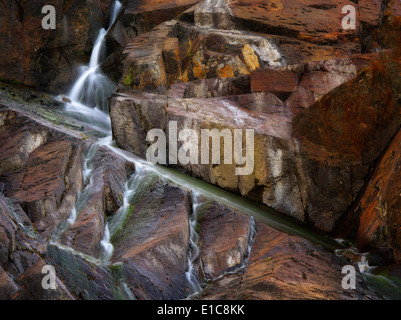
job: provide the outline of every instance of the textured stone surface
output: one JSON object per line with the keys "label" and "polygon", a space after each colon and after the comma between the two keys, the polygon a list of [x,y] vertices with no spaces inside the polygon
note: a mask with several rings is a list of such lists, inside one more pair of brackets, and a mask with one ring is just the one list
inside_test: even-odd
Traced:
{"label": "textured stone surface", "polygon": [[123,204],[122,200],[130,165],[121,157],[102,147],[94,156],[89,165],[93,169],[90,178],[90,182],[84,191],[88,193],[85,203],[81,209],[75,222],[62,236],[60,242],[71,247],[80,252],[96,257],[98,257],[100,252],[100,242],[104,236],[106,214],[115,214]]}
{"label": "textured stone surface", "polygon": [[251,221],[249,217],[216,203],[206,204],[200,210],[199,228],[200,260],[201,276],[205,279],[214,279],[228,271],[234,270],[235,268],[239,268],[247,256],[247,252],[251,236]]}
{"label": "textured stone surface", "polygon": [[[308,208],[310,218],[315,221],[318,226],[334,214],[344,212],[360,190],[370,167],[389,143],[401,124],[399,120],[400,107],[397,97],[401,89],[397,74],[400,67],[399,62],[392,60],[376,61],[355,79],[334,90],[304,112],[299,114],[294,121],[294,136],[300,140],[301,144],[300,153],[307,159],[304,163],[305,167],[313,167],[315,171],[312,176],[311,188],[308,192],[309,197]],[[322,186],[326,191],[317,193],[319,181],[323,182]]]}
{"label": "textured stone surface", "polygon": [[[38,88],[45,88],[57,92],[63,92],[72,79],[74,71],[74,63],[78,62],[90,54],[92,45],[96,38],[99,29],[106,21],[110,0],[83,1],[72,0],[67,2],[62,0],[40,1],[2,1],[0,19],[2,23],[0,29],[0,44],[3,49],[0,54],[0,78]],[[40,25],[45,15],[40,12],[45,5],[55,6],[57,18],[57,25],[56,30],[44,30]]]}
{"label": "textured stone surface", "polygon": [[187,281],[185,277],[189,237],[189,205],[187,193],[179,188],[161,183],[156,183],[140,198],[136,202],[122,230],[111,237],[114,246],[113,263],[122,263],[129,287],[138,298],[145,299],[181,299],[186,297]]}
{"label": "textured stone surface", "polygon": [[[19,202],[35,225],[37,229],[48,234],[62,221],[68,216],[74,204],[78,192],[82,186],[82,153],[85,145],[82,140],[45,125],[21,114],[8,110],[1,110],[2,121],[0,129],[1,142],[1,162],[0,180],[4,185],[5,195]],[[9,134],[13,135],[15,131],[15,141],[9,140]]]}
{"label": "textured stone surface", "polygon": [[2,230],[1,236],[0,255],[0,295],[1,299],[18,299],[68,300],[73,299],[72,295],[57,276],[57,274],[55,279],[57,288],[54,290],[44,290],[42,286],[42,278],[43,280],[42,268],[47,264],[40,255],[43,253],[43,248],[37,240],[32,229],[27,229],[22,222],[25,220],[29,220],[23,211],[14,211],[12,202],[8,199],[0,195],[0,230]]}
{"label": "textured stone surface", "polygon": [[389,248],[394,249],[394,256],[399,264],[401,261],[400,231],[401,219],[399,205],[401,192],[400,179],[398,178],[400,165],[401,138],[401,134],[398,133],[386,152],[375,171],[366,191],[361,201],[360,208],[361,214],[358,235],[358,247],[362,250],[367,250],[370,248]]}
{"label": "textured stone surface", "polygon": [[129,0],[123,16],[122,20],[131,38],[135,36],[149,31],[156,26],[162,23],[173,19],[186,10],[200,1],[201,0],[158,0],[154,1],[142,0]]}
{"label": "textured stone surface", "polygon": [[199,299],[256,300],[267,300],[316,299],[320,300],[377,299],[375,295],[369,292],[363,282],[360,274],[357,275],[357,290],[344,290],[341,286],[342,275],[341,270],[345,262],[341,260],[336,256],[300,238],[289,236],[274,230],[262,224],[257,224],[257,233],[252,249],[249,264],[242,275],[227,276],[213,283],[212,288],[204,292]]}

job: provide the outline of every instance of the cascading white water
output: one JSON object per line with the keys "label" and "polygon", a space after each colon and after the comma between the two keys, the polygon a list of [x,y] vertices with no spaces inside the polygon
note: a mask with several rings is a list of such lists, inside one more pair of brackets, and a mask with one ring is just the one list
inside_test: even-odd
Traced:
{"label": "cascading white water", "polygon": [[194,268],[194,261],[198,258],[199,254],[199,246],[198,248],[199,236],[196,231],[196,227],[198,223],[198,217],[200,205],[199,200],[200,195],[193,191],[193,198],[192,213],[190,217],[189,226],[190,230],[189,253],[187,259],[187,270],[185,275],[188,283],[189,297],[201,291],[201,286],[199,282],[198,277]]}
{"label": "cascading white water", "polygon": [[[106,77],[102,72],[99,67],[102,62],[101,59],[106,36],[108,32],[113,26],[122,7],[122,4],[118,1],[116,1],[112,10],[109,26],[107,30],[103,28],[100,30],[93,48],[88,66],[80,67],[80,75],[67,96],[71,102],[66,107],[68,112],[78,113],[82,112],[90,124],[95,121],[90,121],[90,117],[86,117],[88,112],[85,108],[89,107],[94,108],[108,114],[108,106],[107,99],[112,95],[115,90],[115,84]],[[104,127],[104,123],[110,123],[102,119],[100,127]]]}
{"label": "cascading white water", "polygon": [[118,1],[116,1],[113,6],[113,7],[110,19],[109,27],[107,31],[109,31],[116,21],[117,18],[122,8],[122,3]]}
{"label": "cascading white water", "polygon": [[[107,138],[99,141],[98,145],[105,146],[135,164],[135,173],[127,183],[123,198],[123,205],[119,212],[110,218],[105,225],[105,230],[101,245],[103,251],[100,263],[109,264],[113,249],[111,241],[114,235],[122,226],[130,212],[131,204],[134,200],[136,194],[138,194],[148,180],[149,176],[156,175],[161,178],[165,178],[182,187],[193,192],[193,212],[190,218],[190,248],[187,259],[188,267],[185,275],[188,282],[190,298],[201,292],[202,288],[195,271],[194,264],[199,255],[198,243],[199,239],[196,229],[200,205],[198,192],[204,196],[224,204],[242,212],[257,216],[268,224],[280,230],[299,235],[326,243],[327,241],[314,236],[285,220],[269,214],[264,210],[252,205],[224,191],[211,187],[160,166],[153,165],[134,155],[114,147],[111,142],[110,118],[107,113],[108,107],[107,95],[109,91],[108,86],[111,82],[101,72],[99,66],[101,64],[102,50],[106,34],[114,23],[121,8],[121,3],[117,1],[114,7],[108,30],[102,29],[95,43],[89,64],[81,69],[81,74],[68,95],[71,101],[66,106],[66,110],[93,127],[107,134]],[[247,255],[244,261],[232,274],[245,268],[249,259],[255,234],[255,219],[251,216],[251,231]],[[74,222],[80,210],[76,206],[72,211],[68,223]],[[87,165],[84,169],[84,177],[86,181],[89,177],[92,170]],[[122,282],[129,298],[134,298],[127,285]],[[75,253],[71,248],[63,248]],[[114,92],[114,86],[110,93]]]}
{"label": "cascading white water", "polygon": [[57,242],[63,233],[76,222],[77,217],[85,203],[88,197],[91,186],[91,174],[93,169],[91,165],[91,162],[97,151],[99,147],[99,143],[96,143],[89,148],[86,153],[84,158],[83,165],[82,176],[84,183],[86,186],[83,192],[79,192],[76,202],[70,213],[70,215],[68,219],[59,225],[57,229],[53,232],[52,239],[53,243],[58,244]]}
{"label": "cascading white water", "polygon": [[114,248],[110,241],[111,237],[110,238],[110,233],[108,223],[106,222],[105,230],[103,239],[102,239],[100,244],[101,244],[102,251],[101,258],[103,263],[107,264],[110,260],[113,254]]}
{"label": "cascading white water", "polygon": [[109,218],[108,222],[111,236],[113,236],[120,231],[121,231],[127,218],[131,211],[131,204],[135,196],[140,196],[140,192],[146,185],[149,180],[151,180],[151,176],[149,174],[140,163],[135,163],[135,172],[131,178],[127,181],[123,195],[123,204],[116,214]]}
{"label": "cascading white water", "polygon": [[[107,135],[106,139],[101,139],[95,144],[90,147],[84,159],[83,170],[83,179],[86,186],[85,190],[78,195],[77,201],[67,220],[59,226],[53,235],[53,242],[56,242],[60,237],[70,226],[74,224],[81,210],[87,199],[92,182],[91,176],[92,172],[91,161],[96,154],[99,146],[111,143],[111,130],[110,119],[107,113],[108,107],[108,102],[107,98],[114,92],[115,86],[100,70],[102,51],[107,33],[113,26],[122,7],[122,2],[116,1],[113,6],[111,13],[109,26],[106,31],[103,27],[100,31],[93,48],[88,66],[81,67],[81,74],[73,85],[68,95],[71,102],[66,104],[66,111],[81,120]],[[108,225],[106,221],[104,236],[101,242],[102,251],[101,256],[103,261],[107,262],[111,256],[114,248],[110,242],[110,233]]]}

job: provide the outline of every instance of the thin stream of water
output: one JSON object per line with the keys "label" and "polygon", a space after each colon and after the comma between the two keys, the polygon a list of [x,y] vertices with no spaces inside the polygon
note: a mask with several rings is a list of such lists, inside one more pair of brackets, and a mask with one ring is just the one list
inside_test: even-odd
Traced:
{"label": "thin stream of water", "polygon": [[[99,69],[101,62],[101,57],[106,35],[116,21],[118,15],[122,7],[122,3],[116,1],[112,8],[109,26],[106,31],[103,27],[100,31],[93,48],[88,66],[81,67],[81,74],[72,87],[68,96],[71,102],[66,104],[66,112],[75,116],[79,119],[97,129],[107,135],[106,139],[101,139],[96,143],[90,147],[84,159],[83,168],[83,180],[86,186],[85,190],[78,195],[76,203],[70,214],[69,218],[58,227],[52,236],[52,243],[60,246],[57,241],[65,231],[75,223],[78,216],[88,197],[89,192],[93,183],[91,176],[93,169],[91,162],[101,145],[107,145],[111,140],[111,130],[110,119],[105,112],[108,108],[108,103],[107,98],[114,92],[115,86]],[[100,243],[102,248],[101,257],[102,262],[107,264],[111,257],[113,252],[113,247],[110,241],[110,232],[108,223],[106,221],[105,225],[104,236]]]}
{"label": "thin stream of water", "polygon": [[194,262],[198,257],[200,252],[198,244],[199,240],[199,236],[196,229],[198,222],[198,217],[200,204],[199,201],[200,195],[197,193],[193,193],[193,198],[192,213],[190,217],[189,224],[189,233],[190,237],[189,242],[189,251],[187,259],[187,270],[185,275],[188,282],[189,295],[191,296],[198,292],[202,289],[199,281],[197,273],[194,267]]}

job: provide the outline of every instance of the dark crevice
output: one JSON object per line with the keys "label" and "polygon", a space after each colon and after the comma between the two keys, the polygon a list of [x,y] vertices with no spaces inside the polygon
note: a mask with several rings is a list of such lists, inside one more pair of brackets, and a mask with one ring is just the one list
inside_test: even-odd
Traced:
{"label": "dark crevice", "polygon": [[396,131],[396,132],[391,138],[389,142],[371,166],[367,175],[365,179],[364,184],[352,204],[347,208],[345,212],[342,216],[337,223],[333,233],[334,236],[344,238],[348,238],[354,241],[357,237],[360,222],[360,218],[362,213],[360,205],[363,198],[377,169],[381,162],[383,158],[389,149],[395,138],[401,131],[401,125]]}

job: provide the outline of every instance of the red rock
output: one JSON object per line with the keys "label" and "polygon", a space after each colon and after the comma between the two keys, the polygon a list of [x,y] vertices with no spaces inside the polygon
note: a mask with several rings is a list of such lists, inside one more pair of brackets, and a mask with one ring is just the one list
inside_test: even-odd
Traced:
{"label": "red rock", "polygon": [[127,284],[138,299],[182,299],[186,297],[188,284],[185,275],[189,237],[189,206],[187,193],[180,188],[156,181],[147,185],[143,184],[141,195],[137,197],[131,213],[127,218],[124,225],[113,233],[112,229],[112,242],[114,246],[113,263],[122,263],[123,272],[126,274]]}
{"label": "red rock", "polygon": [[295,91],[298,85],[298,74],[294,72],[286,70],[266,69],[261,69],[259,70],[255,70],[251,75],[251,84],[252,92],[270,92],[276,94],[286,94],[291,93]]}
{"label": "red rock", "polygon": [[219,204],[214,203],[210,205],[205,204],[205,209],[200,208],[201,212],[199,222],[200,249],[201,253],[199,259],[200,266],[205,279],[214,279],[228,271],[232,270],[241,266],[247,256],[247,251],[251,234],[251,223],[249,217]]}
{"label": "red rock", "polygon": [[307,39],[315,38],[320,42],[327,42],[327,35],[332,34],[335,41],[344,35],[348,35],[357,36],[357,30],[338,32],[341,28],[341,21],[344,16],[341,9],[346,5],[352,5],[357,8],[356,3],[346,0],[340,0],[333,4],[333,2],[328,0],[324,0],[317,3],[312,0],[305,0],[299,1],[295,6],[293,1],[285,0],[277,0],[273,1],[263,0],[232,0],[229,5],[236,22],[245,29],[249,29],[265,33],[285,35],[294,37],[301,36]]}
{"label": "red rock", "polygon": [[24,84],[32,87],[49,89],[58,93],[65,91],[72,78],[74,70],[72,66],[78,62],[82,62],[82,54],[88,54],[89,47],[93,43],[96,32],[107,18],[108,8],[112,0],[79,1],[49,0],[45,4],[54,6],[56,10],[56,30],[45,30],[40,26],[44,16],[41,11],[45,3],[41,2],[17,2],[8,0],[2,2],[1,7],[0,19],[2,23],[0,27],[0,44],[3,49],[0,53],[0,78]]}
{"label": "red rock", "polygon": [[124,54],[128,55],[124,62],[124,71],[120,83],[120,87],[119,91],[143,90],[148,91],[165,91],[168,87],[168,81],[163,56],[163,52],[166,39],[172,33],[172,25],[164,24],[155,29],[151,34],[146,34],[138,37],[132,42],[128,44],[124,51]]}
{"label": "red rock", "polygon": [[390,248],[394,250],[394,255],[398,263],[401,263],[401,236],[400,232],[401,218],[399,211],[400,203],[401,186],[399,176],[400,172],[401,154],[401,132],[398,133],[392,142],[378,165],[360,202],[360,217],[357,246],[362,252],[371,248]]}
{"label": "red rock", "polygon": [[[394,61],[375,62],[356,78],[337,88],[322,98],[308,109],[296,116],[293,121],[293,135],[300,140],[301,144],[300,152],[316,169],[313,186],[309,191],[309,202],[317,195],[320,200],[314,209],[309,208],[309,217],[316,221],[319,228],[328,228],[324,225],[334,213],[340,214],[346,210],[360,190],[362,184],[357,182],[363,180],[371,166],[390,141],[400,124],[398,115],[401,111],[393,93],[400,92],[401,88],[397,75],[400,65]],[[315,193],[320,180],[323,184],[321,190],[332,190],[326,195]],[[327,209],[333,205],[328,204],[329,199],[338,198],[332,210]],[[329,179],[335,170],[343,178]],[[324,174],[324,170],[330,170]]]}
{"label": "red rock", "polygon": [[209,300],[221,299],[236,300],[280,300],[317,299],[322,300],[379,299],[375,295],[369,292],[360,275],[357,275],[357,289],[349,291],[342,290],[341,281],[343,276],[341,272],[343,264],[340,259],[333,254],[301,238],[289,236],[258,223],[256,237],[252,249],[249,264],[243,275],[227,276],[213,283],[210,289],[206,290],[199,298]]}
{"label": "red rock", "polygon": [[[59,130],[48,126],[27,116],[8,110],[1,111],[3,120],[0,130],[0,139],[5,142],[0,144],[0,167],[1,181],[5,184],[6,196],[13,198],[22,205],[35,225],[41,232],[45,231],[49,234],[57,224],[64,220],[69,214],[75,201],[78,192],[82,185],[82,154],[83,144],[82,140]],[[8,138],[13,131],[16,135],[14,140]]]}
{"label": "red rock", "polygon": [[[82,150],[80,144],[74,144],[68,140],[60,140],[47,143],[36,149],[29,158],[27,170],[19,188],[13,192],[9,194],[9,197],[17,199],[29,213],[30,217],[40,231],[44,231],[51,224],[62,221],[66,216],[67,212],[58,212],[63,206],[63,200],[67,202],[66,193],[68,191],[75,193],[79,190],[82,184],[82,176],[80,177],[82,163]],[[72,198],[75,195],[71,194]]]}
{"label": "red rock", "polygon": [[144,33],[149,31],[156,26],[162,23],[173,19],[186,10],[200,1],[201,0],[129,0],[123,17],[124,22],[128,28],[132,26],[131,22],[135,21],[134,34],[136,35]]}
{"label": "red rock", "polygon": [[362,23],[365,23],[371,26],[378,26],[380,22],[382,4],[382,0],[360,0],[362,1],[358,1],[359,13],[359,17]]}

